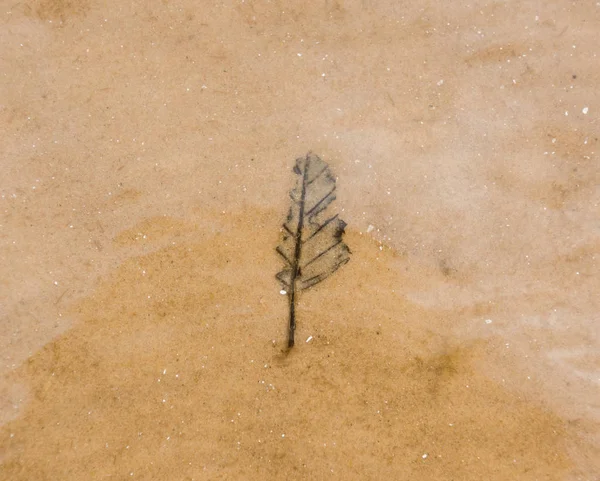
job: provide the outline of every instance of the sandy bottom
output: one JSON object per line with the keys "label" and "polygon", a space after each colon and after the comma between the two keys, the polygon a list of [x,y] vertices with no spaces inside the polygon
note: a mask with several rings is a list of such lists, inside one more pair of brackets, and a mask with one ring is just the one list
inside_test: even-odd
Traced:
{"label": "sandy bottom", "polygon": [[[226,0],[220,1],[10,0],[0,10],[0,480],[263,480],[278,479],[599,481],[600,466],[600,244],[599,216],[600,6],[597,2],[378,0]],[[284,267],[275,250],[290,201],[294,160],[312,150],[326,161],[338,179],[334,209],[348,224],[345,240],[352,252],[349,264],[299,298],[297,346],[286,350],[288,304],[274,275]]]}

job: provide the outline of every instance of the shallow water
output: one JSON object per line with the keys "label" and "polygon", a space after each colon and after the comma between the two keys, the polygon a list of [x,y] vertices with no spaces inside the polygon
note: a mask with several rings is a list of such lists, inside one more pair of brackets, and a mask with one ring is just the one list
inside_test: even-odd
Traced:
{"label": "shallow water", "polygon": [[[106,3],[47,1],[3,6],[1,123],[6,126],[2,152],[0,266],[1,273],[0,479],[384,479],[514,479],[593,480],[600,471],[598,211],[598,83],[599,7],[591,3],[399,4],[395,2],[309,2],[298,8],[279,2],[236,2],[198,6],[188,2]],[[296,347],[287,351],[287,301],[274,275],[283,267],[275,249],[290,201],[294,160],[311,150],[320,155],[337,175],[338,198],[332,206],[348,224],[345,238],[352,260],[324,282],[300,294]]]}

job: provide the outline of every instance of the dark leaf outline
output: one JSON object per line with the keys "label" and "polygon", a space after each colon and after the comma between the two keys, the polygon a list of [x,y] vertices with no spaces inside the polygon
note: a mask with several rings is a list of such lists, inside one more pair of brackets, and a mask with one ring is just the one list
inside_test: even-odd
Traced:
{"label": "dark leaf outline", "polygon": [[346,224],[337,214],[330,216],[325,214],[329,206],[336,198],[336,179],[332,174],[327,163],[314,154],[309,152],[306,156],[297,159],[293,171],[297,176],[296,186],[290,191],[291,206],[286,221],[282,226],[282,243],[275,249],[285,263],[285,268],[276,275],[288,297],[289,303],[289,335],[288,346],[293,347],[296,322],[295,311],[298,292],[311,287],[324,280],[349,261],[350,250],[342,239]]}

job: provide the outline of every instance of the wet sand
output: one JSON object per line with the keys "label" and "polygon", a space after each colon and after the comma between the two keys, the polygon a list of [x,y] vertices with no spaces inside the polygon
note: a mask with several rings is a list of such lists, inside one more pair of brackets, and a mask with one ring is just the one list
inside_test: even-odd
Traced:
{"label": "wet sand", "polygon": [[[187,2],[111,3],[45,1],[3,5],[0,123],[7,127],[2,149],[0,265],[1,283],[0,479],[469,479],[594,480],[600,471],[598,211],[598,82],[599,8],[592,3],[405,5],[389,2],[310,2],[300,8],[277,2],[241,2],[198,6]],[[338,176],[338,198],[333,206],[349,224],[345,240],[352,251],[351,261],[326,281],[300,295],[296,347],[286,350],[287,302],[275,277],[282,264],[275,251],[288,207],[294,159],[310,150],[322,156]]]}

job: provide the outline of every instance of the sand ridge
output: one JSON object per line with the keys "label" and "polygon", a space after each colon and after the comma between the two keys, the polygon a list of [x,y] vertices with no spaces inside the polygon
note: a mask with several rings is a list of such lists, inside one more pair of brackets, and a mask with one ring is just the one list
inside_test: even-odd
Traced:
{"label": "sand ridge", "polygon": [[[190,479],[381,479],[388,476],[394,479],[559,479],[570,465],[565,423],[547,407],[509,392],[477,370],[478,360],[486,356],[486,342],[459,343],[443,333],[449,314],[426,310],[408,302],[397,289],[410,278],[398,265],[405,261],[391,250],[351,230],[347,237],[353,253],[352,262],[317,289],[303,293],[299,304],[298,346],[289,351],[285,348],[286,304],[274,278],[277,260],[268,241],[274,234],[251,234],[254,225],[278,221],[273,211],[255,215],[243,212],[217,234],[198,232],[198,242],[171,246],[125,262],[101,284],[91,297],[72,307],[78,325],[29,359],[21,371],[31,388],[31,398],[23,416],[2,428],[2,445],[7,447],[1,470],[6,479]],[[153,226],[155,232],[177,227],[194,230],[180,220],[156,219]],[[122,243],[128,236],[120,234],[115,241]]]}

